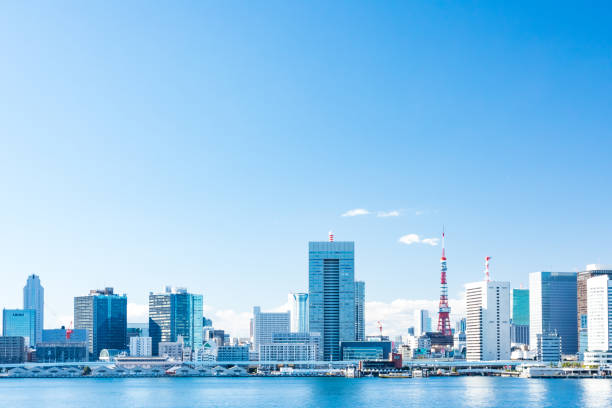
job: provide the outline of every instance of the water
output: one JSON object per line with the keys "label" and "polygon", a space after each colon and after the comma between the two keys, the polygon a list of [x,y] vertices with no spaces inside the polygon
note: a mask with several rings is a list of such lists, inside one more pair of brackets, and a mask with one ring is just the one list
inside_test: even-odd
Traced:
{"label": "water", "polygon": [[41,408],[69,408],[73,407],[108,408],[130,408],[145,407],[149,408],[216,407],[302,407],[453,407],[600,407],[610,408],[612,404],[612,379],[531,379],[484,377],[397,379],[364,378],[358,379],[326,378],[136,378],[114,379],[110,378],[56,379],[0,379],[0,407]]}

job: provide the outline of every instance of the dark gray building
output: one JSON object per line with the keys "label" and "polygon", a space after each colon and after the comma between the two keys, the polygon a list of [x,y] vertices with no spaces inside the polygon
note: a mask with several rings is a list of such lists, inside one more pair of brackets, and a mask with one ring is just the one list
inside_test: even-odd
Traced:
{"label": "dark gray building", "polygon": [[88,351],[93,361],[97,360],[102,349],[110,349],[127,350],[127,296],[114,294],[113,288],[110,287],[103,290],[91,290],[88,296],[74,297],[74,323],[75,329],[83,329],[87,330],[88,338]]}
{"label": "dark gray building", "polygon": [[42,343],[38,343],[36,350],[36,361],[45,363],[74,362],[81,362],[88,361],[88,346],[87,342],[70,342],[48,343],[44,342]]}
{"label": "dark gray building", "polygon": [[249,361],[249,346],[247,345],[237,346],[219,346],[217,352],[217,361]]}
{"label": "dark gray building", "polygon": [[25,362],[26,358],[26,345],[24,337],[18,336],[0,336],[0,364],[17,364]]}

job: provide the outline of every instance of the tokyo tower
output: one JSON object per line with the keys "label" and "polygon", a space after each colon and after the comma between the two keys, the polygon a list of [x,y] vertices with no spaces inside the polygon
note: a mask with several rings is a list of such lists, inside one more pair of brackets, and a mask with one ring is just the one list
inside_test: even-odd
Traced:
{"label": "tokyo tower", "polygon": [[447,272],[447,266],[445,252],[445,234],[443,230],[442,237],[442,255],[440,260],[441,264],[441,288],[439,305],[439,309],[438,332],[444,335],[452,335],[450,323],[450,308],[448,302]]}

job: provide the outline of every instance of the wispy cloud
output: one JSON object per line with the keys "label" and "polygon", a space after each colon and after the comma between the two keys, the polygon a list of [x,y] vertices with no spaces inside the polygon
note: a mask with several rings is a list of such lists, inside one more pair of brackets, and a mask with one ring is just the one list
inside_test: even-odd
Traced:
{"label": "wispy cloud", "polygon": [[148,305],[139,304],[133,303],[127,303],[127,318],[129,322],[134,323],[148,323]]}
{"label": "wispy cloud", "polygon": [[399,238],[399,242],[403,243],[407,245],[416,244],[420,243],[433,246],[437,246],[439,242],[439,238],[424,238],[422,239],[416,234],[411,233],[413,234],[408,234],[404,235]]}
{"label": "wispy cloud", "polygon": [[370,211],[367,210],[362,208],[356,208],[358,209],[353,209],[345,212],[345,213],[342,214],[343,217],[350,217],[362,215],[366,215],[370,214]]}
{"label": "wispy cloud", "polygon": [[377,213],[377,217],[396,217],[400,215],[400,212],[397,210],[394,210],[390,211],[380,211]]}
{"label": "wispy cloud", "polygon": [[424,238],[426,239],[422,239],[421,243],[433,246],[437,246],[439,242],[439,238]]}

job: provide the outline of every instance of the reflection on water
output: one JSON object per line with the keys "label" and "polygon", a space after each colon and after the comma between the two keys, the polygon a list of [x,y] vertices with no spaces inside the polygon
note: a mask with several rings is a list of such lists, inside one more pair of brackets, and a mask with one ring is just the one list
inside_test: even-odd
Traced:
{"label": "reflection on water", "polygon": [[586,408],[610,408],[612,405],[612,379],[584,379],[580,381],[582,406]]}

